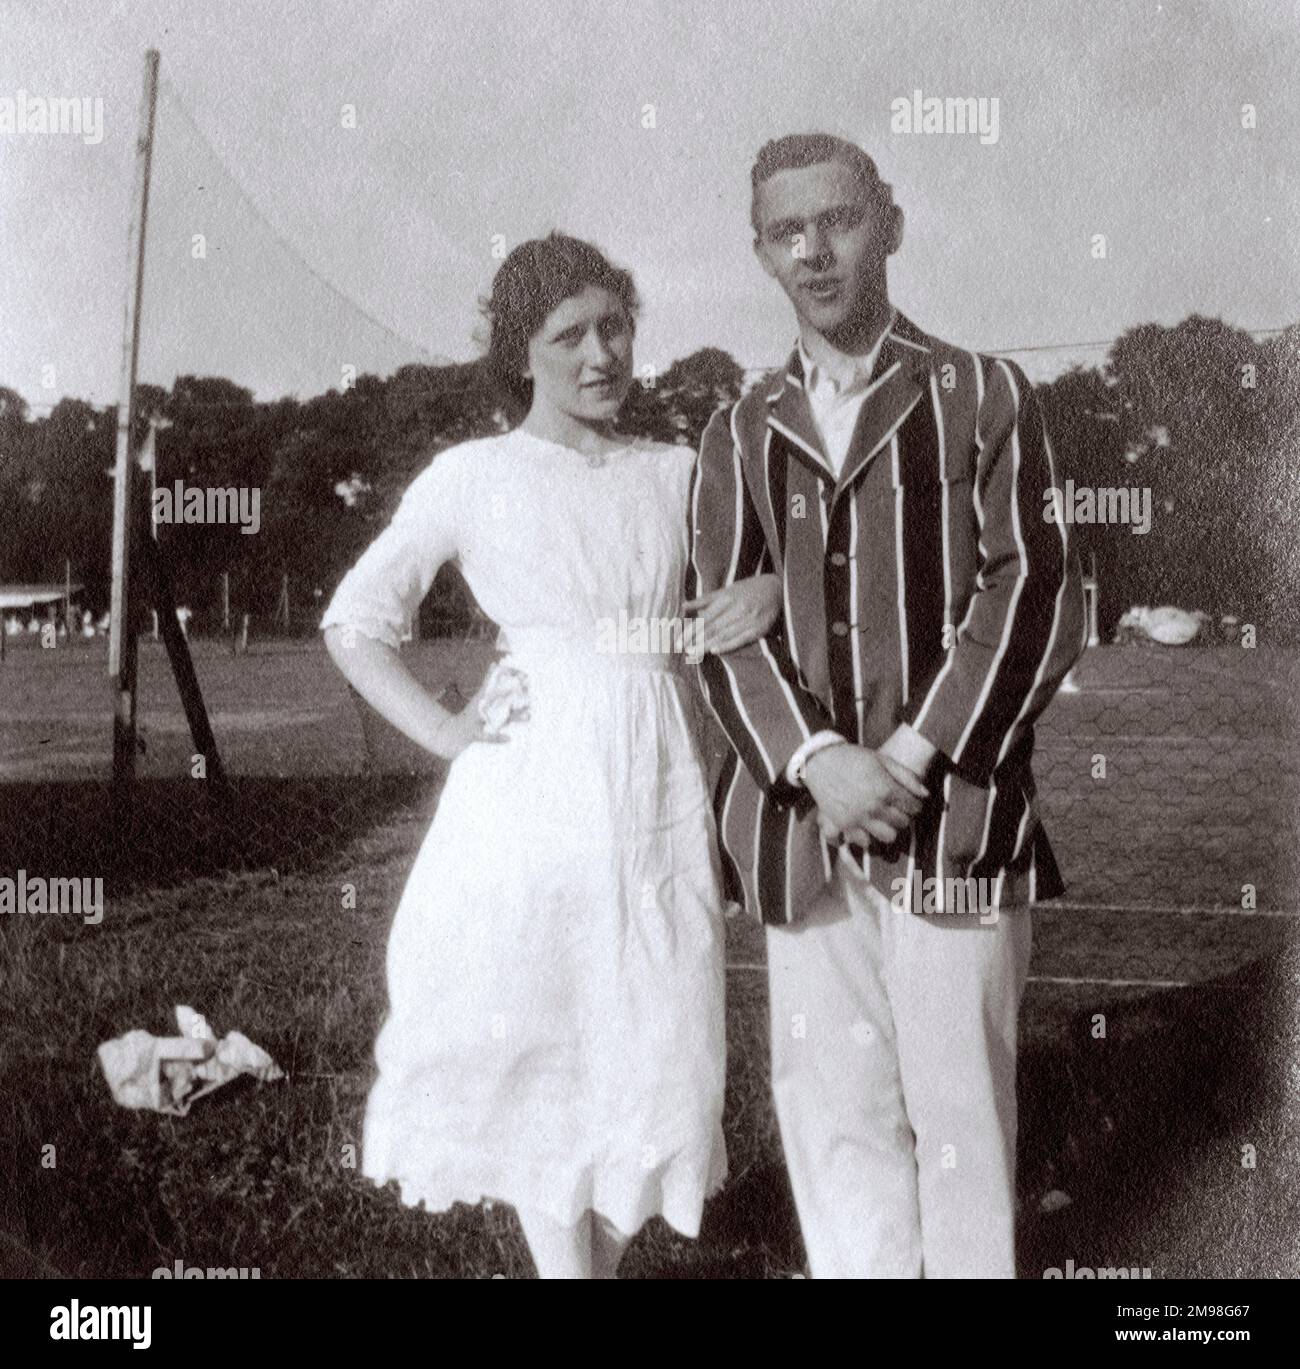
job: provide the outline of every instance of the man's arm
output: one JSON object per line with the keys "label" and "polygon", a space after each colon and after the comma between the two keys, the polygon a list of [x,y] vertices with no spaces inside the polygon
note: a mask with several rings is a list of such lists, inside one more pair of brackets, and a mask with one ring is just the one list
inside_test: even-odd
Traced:
{"label": "man's arm", "polygon": [[[798,748],[816,732],[837,730],[829,712],[817,697],[802,687],[779,625],[759,640],[723,655],[706,655],[697,667],[704,695],[739,756],[759,784],[783,804],[795,801],[802,792],[786,780],[786,767]],[[692,479],[690,505],[692,552],[688,569],[687,596],[693,598],[770,568],[771,562],[763,530],[743,477],[738,441],[733,425],[734,408],[716,411],[704,434]]]}
{"label": "man's arm", "polygon": [[977,419],[978,456],[975,485],[981,562],[975,590],[948,657],[929,686],[905,709],[904,720],[973,784],[987,785],[997,764],[1016,746],[1050,699],[1082,649],[1085,618],[1080,568],[1063,522],[1044,520],[1044,491],[1056,485],[1049,444],[1035,396],[1021,369],[1001,358],[993,366]]}

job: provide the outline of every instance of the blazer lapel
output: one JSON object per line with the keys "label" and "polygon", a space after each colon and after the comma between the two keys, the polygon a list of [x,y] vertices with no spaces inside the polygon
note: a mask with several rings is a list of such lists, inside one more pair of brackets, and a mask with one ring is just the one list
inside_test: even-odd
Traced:
{"label": "blazer lapel", "polygon": [[796,348],[792,353],[784,373],[776,378],[767,394],[768,411],[767,424],[770,431],[784,440],[794,457],[832,486],[835,481],[835,476],[814,421],[805,391],[803,371]]}
{"label": "blazer lapel", "polygon": [[923,394],[929,379],[929,349],[918,330],[900,314],[883,343],[835,491],[835,501],[850,488],[868,464],[898,430]]}

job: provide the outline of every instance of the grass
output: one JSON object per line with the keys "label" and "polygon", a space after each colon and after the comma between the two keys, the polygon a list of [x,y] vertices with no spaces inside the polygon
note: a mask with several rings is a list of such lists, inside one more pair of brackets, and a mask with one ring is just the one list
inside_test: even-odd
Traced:
{"label": "grass", "polygon": [[[532,1269],[510,1208],[465,1209],[434,1218],[360,1179],[354,1164],[375,1036],[385,1008],[383,954],[395,903],[436,798],[437,773],[363,781],[359,715],[314,646],[239,661],[200,644],[198,668],[237,782],[232,813],[214,813],[185,773],[188,745],[158,659],[145,652],[146,777],[131,827],[113,829],[103,782],[106,684],[98,655],[11,654],[0,681],[19,686],[0,730],[12,768],[0,795],[0,869],[106,875],[109,907],[97,928],[53,916],[0,918],[0,1146],[0,1274],[141,1277],[171,1264],[257,1268],[263,1278],[526,1277]],[[1115,652],[1085,661],[1085,694],[1061,698],[1040,730],[1040,783],[1072,892],[1106,907],[1039,911],[1034,974],[1022,1016],[1020,1261],[1027,1277],[1065,1262],[1154,1266],[1155,1275],[1297,1272],[1295,1251],[1266,1232],[1299,1227],[1300,1155],[1284,1117],[1298,1113],[1284,1058],[1257,1053],[1285,1028],[1299,985],[1257,969],[1287,945],[1294,907],[1294,758],[1281,748],[1292,659],[1255,657],[1241,679],[1240,656]],[[791,1277],[803,1264],[768,1094],[765,990],[759,929],[729,921],[727,1136],[732,1177],[693,1243],[652,1222],[627,1255],[624,1277]],[[289,1076],[276,1084],[235,1083],[198,1103],[186,1119],[123,1111],[113,1104],[93,1053],[98,1042],[137,1026],[166,1035],[179,1001],[202,1011],[219,1034],[235,1027],[269,1050]],[[470,689],[481,662],[464,652],[454,662],[419,656],[431,686]],[[1155,993],[1121,979],[1200,980],[1227,973],[1221,984]],[[1253,872],[1267,916],[1242,917],[1234,891]],[[1103,734],[1114,785],[1093,787],[1087,766]],[[1260,1166],[1244,1178],[1237,1154],[1241,1140],[1259,1139]],[[1072,1207],[1048,1216],[1040,1200],[1052,1188],[1070,1192]],[[1111,1024],[1104,1044],[1088,1031],[1099,1010]],[[357,908],[342,908],[343,882],[357,885]],[[1164,902],[1202,914],[1148,910]]]}
{"label": "grass", "polygon": [[[353,843],[325,867],[285,874],[257,871],[116,897],[99,928],[52,916],[2,921],[5,991],[3,1076],[7,1164],[0,1186],[0,1264],[13,1273],[141,1277],[180,1258],[186,1265],[258,1267],[262,1277],[521,1277],[531,1269],[511,1211],[459,1209],[439,1219],[402,1207],[393,1188],[378,1191],[355,1172],[363,1105],[372,1074],[370,1052],[384,1009],[383,960],[388,927],[409,859],[410,819],[401,819]],[[181,1118],[123,1111],[111,1099],[93,1052],[98,1042],[135,1025],[168,1035],[181,1000],[203,1011],[219,1034],[235,1026],[270,1051],[289,1076],[276,1084],[232,1083]],[[764,1082],[761,983],[751,974],[735,984],[730,1012],[733,1056],[748,1063],[732,1074],[728,1103],[732,1171],[736,1181],[776,1156]],[[782,1273],[759,1243],[732,1234],[706,1254],[655,1222],[627,1257],[628,1276],[685,1272],[707,1257]],[[342,909],[344,880],[358,884],[357,908]],[[53,1146],[54,1167],[42,1168],[43,1147]]]}

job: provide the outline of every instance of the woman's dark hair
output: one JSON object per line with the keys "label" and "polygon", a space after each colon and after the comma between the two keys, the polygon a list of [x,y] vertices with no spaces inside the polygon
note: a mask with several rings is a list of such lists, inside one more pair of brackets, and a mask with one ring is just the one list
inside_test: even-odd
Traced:
{"label": "woman's dark hair", "polygon": [[482,307],[489,324],[487,363],[491,375],[513,403],[526,411],[532,400],[532,381],[522,376],[527,364],[529,342],[538,332],[547,316],[562,302],[579,294],[590,284],[605,289],[618,299],[634,323],[640,302],[630,273],[613,265],[594,245],[557,231],[542,239],[529,240],[512,250],[495,274],[490,295]]}

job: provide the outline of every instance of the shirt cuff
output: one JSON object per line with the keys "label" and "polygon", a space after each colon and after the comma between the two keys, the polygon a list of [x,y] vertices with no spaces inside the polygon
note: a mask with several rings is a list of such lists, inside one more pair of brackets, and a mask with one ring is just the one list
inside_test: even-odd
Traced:
{"label": "shirt cuff", "polygon": [[909,723],[901,722],[893,735],[882,749],[915,773],[923,778],[936,757],[941,754],[935,745]]}
{"label": "shirt cuff", "polygon": [[838,733],[830,730],[822,730],[809,737],[795,752],[787,764],[784,774],[787,783],[793,786],[802,786],[803,769],[812,755],[830,746],[845,743],[846,739]]}

